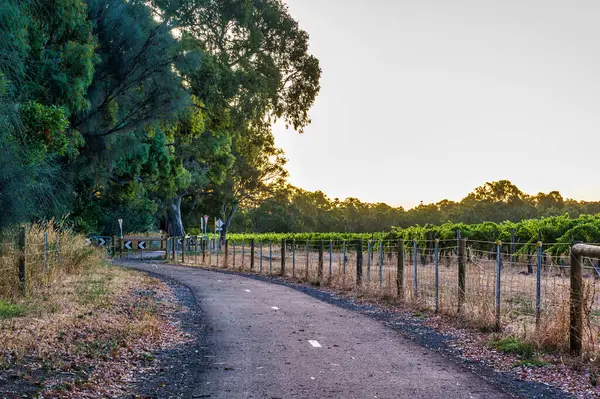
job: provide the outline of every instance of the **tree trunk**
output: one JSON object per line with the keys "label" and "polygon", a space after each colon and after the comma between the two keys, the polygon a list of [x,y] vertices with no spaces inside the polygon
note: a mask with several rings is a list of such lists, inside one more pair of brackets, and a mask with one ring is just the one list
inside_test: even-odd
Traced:
{"label": "tree trunk", "polygon": [[181,213],[181,205],[182,197],[183,196],[179,195],[171,201],[170,208],[169,216],[170,220],[170,224],[172,228],[171,232],[172,236],[185,236],[185,233],[182,220]]}
{"label": "tree trunk", "polygon": [[225,220],[222,227],[220,234],[220,240],[223,245],[226,239],[227,230],[229,229],[231,222],[236,210],[237,210],[237,204],[233,204],[229,210],[225,212]]}

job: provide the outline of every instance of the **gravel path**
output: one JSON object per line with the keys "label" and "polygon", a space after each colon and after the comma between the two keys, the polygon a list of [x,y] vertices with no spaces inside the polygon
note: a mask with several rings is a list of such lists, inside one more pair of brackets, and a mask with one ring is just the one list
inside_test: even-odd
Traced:
{"label": "gravel path", "polygon": [[[191,369],[205,367],[203,372],[186,373],[186,365],[179,363],[179,374],[194,378],[193,382],[171,383],[171,387],[180,387],[180,392],[170,391],[169,395],[185,397],[236,398],[499,398],[510,397],[495,385],[476,375],[464,366],[422,346],[378,321],[354,311],[330,304],[291,288],[233,274],[157,263],[121,262],[122,265],[150,272],[184,284],[191,290],[201,311],[201,335],[202,345],[190,355]],[[169,385],[168,372],[161,386]],[[168,364],[166,368],[177,374]]]}

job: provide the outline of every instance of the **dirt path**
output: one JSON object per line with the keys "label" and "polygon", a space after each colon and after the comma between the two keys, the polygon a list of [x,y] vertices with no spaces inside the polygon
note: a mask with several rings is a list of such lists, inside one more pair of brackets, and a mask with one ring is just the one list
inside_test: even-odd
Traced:
{"label": "dirt path", "polygon": [[205,355],[209,367],[187,397],[236,398],[439,398],[503,398],[508,396],[461,366],[417,344],[378,322],[360,314],[328,304],[287,287],[270,284],[240,276],[178,266],[127,262],[126,266],[159,274],[183,283],[192,290],[209,327],[205,339],[208,350]]}

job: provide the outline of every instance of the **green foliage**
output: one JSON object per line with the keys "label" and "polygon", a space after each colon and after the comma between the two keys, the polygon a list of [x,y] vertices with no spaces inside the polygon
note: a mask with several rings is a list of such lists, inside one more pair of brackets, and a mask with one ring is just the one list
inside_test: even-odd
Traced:
{"label": "green foliage", "polygon": [[510,354],[514,354],[518,356],[523,359],[532,360],[534,352],[532,345],[524,343],[513,337],[509,337],[497,340],[494,340],[489,343],[490,346],[504,353]]}
{"label": "green foliage", "polygon": [[48,153],[63,156],[67,155],[71,157],[77,154],[77,150],[83,143],[83,139],[77,131],[73,130],[67,130],[69,123],[66,115],[66,111],[63,107],[49,106],[45,106],[36,102],[30,102],[22,103],[19,109],[23,128],[25,142],[23,144],[31,148],[36,147],[41,158],[45,157]]}
{"label": "green foliage", "polygon": [[10,303],[0,299],[0,319],[6,319],[20,316],[24,314],[25,310],[22,305]]}
{"label": "green foliage", "polygon": [[394,228],[390,231],[375,233],[338,233],[334,232],[312,233],[268,233],[228,234],[229,238],[236,241],[255,239],[266,241],[295,240],[300,242],[305,240],[346,241],[359,239],[368,240],[395,240],[401,238],[408,242],[416,240],[421,247],[426,247],[426,240],[435,239],[454,241],[457,237],[457,231],[461,230],[461,237],[470,240],[469,246],[474,249],[489,250],[490,244],[499,240],[505,243],[510,242],[511,230],[515,229],[515,242],[519,245],[516,254],[525,253],[533,253],[540,232],[545,251],[553,255],[568,254],[573,241],[582,241],[590,243],[600,243],[600,214],[594,215],[583,215],[576,218],[571,218],[567,215],[537,219],[528,219],[517,223],[511,222],[497,223],[487,222],[478,224],[446,223],[439,225],[412,226],[405,228]]}
{"label": "green foliage", "polygon": [[97,44],[92,33],[92,23],[87,18],[86,5],[83,0],[34,0],[24,3],[30,18],[27,28],[28,52],[25,62],[27,69],[20,98],[32,99],[45,105],[59,105],[65,108],[68,113],[89,108],[87,90],[92,81],[94,73],[94,66],[98,59],[95,54]]}
{"label": "green foliage", "polygon": [[534,368],[543,367],[551,365],[551,363],[549,362],[537,359],[527,359],[525,360],[521,360],[517,362],[512,366],[515,367],[519,367]]}

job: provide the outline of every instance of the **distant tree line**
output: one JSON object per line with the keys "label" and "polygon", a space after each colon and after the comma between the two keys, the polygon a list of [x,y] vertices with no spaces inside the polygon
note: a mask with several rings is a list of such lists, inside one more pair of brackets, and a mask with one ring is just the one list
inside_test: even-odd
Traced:
{"label": "distant tree line", "polygon": [[508,180],[487,183],[475,189],[459,202],[446,200],[430,204],[423,204],[407,210],[402,207],[393,207],[383,203],[366,203],[354,198],[348,198],[342,201],[328,198],[322,191],[311,192],[286,184],[282,184],[273,189],[271,194],[251,204],[247,204],[235,217],[232,224],[232,231],[249,233],[274,232],[291,233],[304,232],[368,232],[389,231],[394,227],[404,228],[416,225],[440,225],[448,222],[470,224],[489,222],[517,221],[568,214],[572,219],[584,214],[600,214],[600,201],[590,202],[564,199],[558,191],[533,195],[526,194]]}

